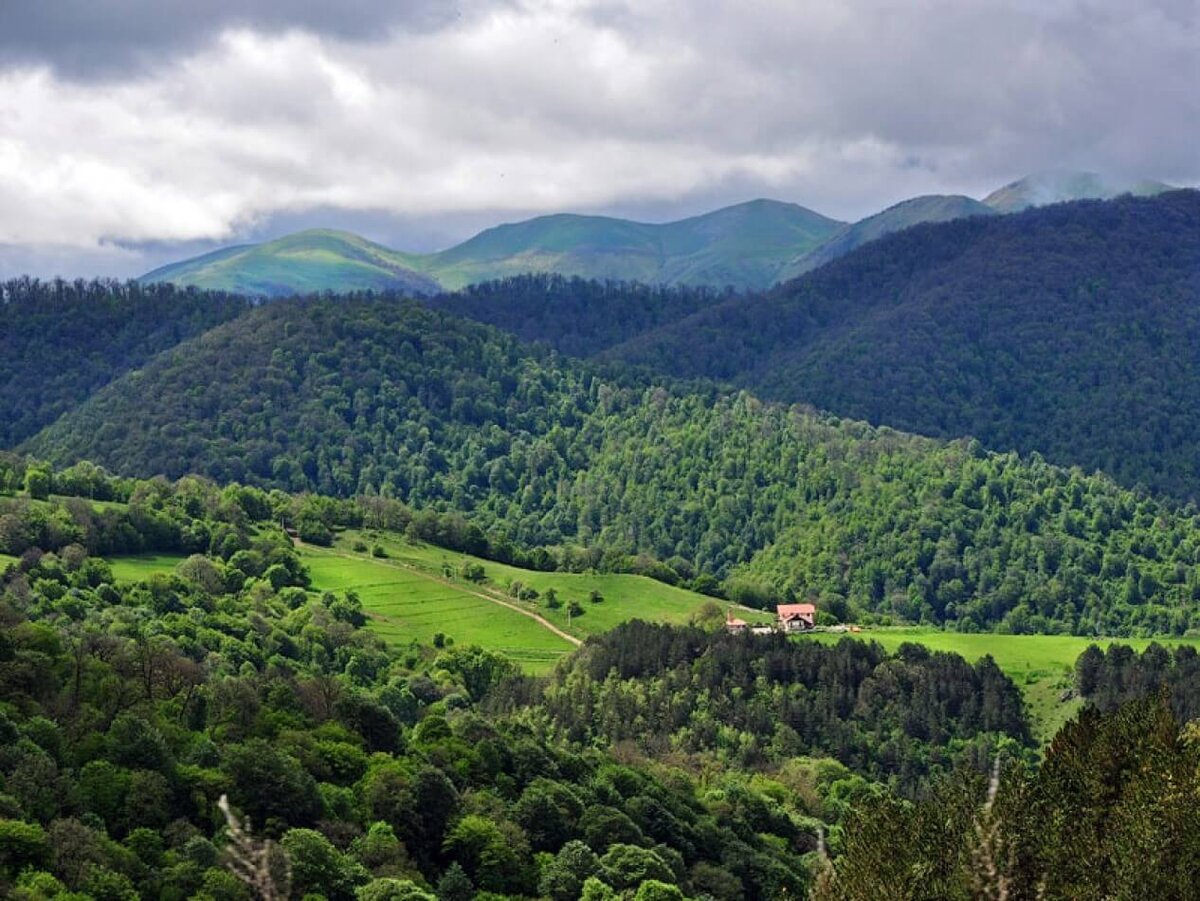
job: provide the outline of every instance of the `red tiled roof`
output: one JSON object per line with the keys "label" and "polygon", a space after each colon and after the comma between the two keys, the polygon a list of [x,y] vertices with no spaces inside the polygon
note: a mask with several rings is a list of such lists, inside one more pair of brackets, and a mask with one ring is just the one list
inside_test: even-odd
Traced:
{"label": "red tiled roof", "polygon": [[777,606],[777,613],[780,618],[785,620],[796,617],[814,617],[816,612],[814,604],[803,603],[801,604],[786,604]]}

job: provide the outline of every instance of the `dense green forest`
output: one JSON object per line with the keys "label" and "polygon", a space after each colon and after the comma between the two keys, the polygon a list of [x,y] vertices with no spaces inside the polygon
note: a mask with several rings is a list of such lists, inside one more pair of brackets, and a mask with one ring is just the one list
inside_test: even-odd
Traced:
{"label": "dense green forest", "polygon": [[248,310],[247,300],[231,295],[177,289],[170,285],[140,285],[135,282],[97,281],[42,281],[24,278],[0,283],[0,449],[9,448],[37,432],[105,384],[139,366],[149,358]]}
{"label": "dense green forest", "polygon": [[995,738],[1005,736],[1016,749],[1031,741],[1020,692],[989,657],[972,666],[956,655],[932,653],[917,645],[904,645],[891,657],[877,645],[846,638],[835,646],[790,639],[782,633],[768,636],[710,635],[702,631],[633,621],[589,642],[586,648],[554,673],[541,702],[559,732],[573,742],[604,743],[634,742],[649,755],[710,752],[743,769],[782,764],[798,756],[830,756],[854,770],[911,793],[932,773],[965,760],[984,765],[995,754]]}
{"label": "dense green forest", "polygon": [[744,394],[695,393],[628,373],[611,373],[521,344],[493,330],[391,299],[340,298],[267,304],[182,345],[107,387],[27,444],[28,450],[55,461],[93,459],[124,475],[197,473],[215,479],[344,497],[379,494],[425,508],[461,511],[499,546],[573,545],[654,558],[678,579],[724,580],[732,597],[760,605],[785,596],[813,597],[836,618],[890,617],[980,630],[1181,633],[1196,625],[1200,577],[1194,512],[1117,486],[1104,478],[1007,455],[990,455],[972,442],[946,444],[764,403]]}
{"label": "dense green forest", "polygon": [[[110,480],[86,467],[55,479],[127,497],[119,524],[79,526],[86,507],[99,517],[113,502],[44,503],[61,524],[56,551],[30,545],[0,576],[0,889],[14,898],[251,898],[227,849],[264,857],[263,872],[293,897],[466,901],[471,898],[530,897],[680,901],[686,897],[750,901],[803,896],[821,833],[836,852],[843,823],[857,800],[887,791],[871,773],[919,790],[937,766],[985,762],[991,732],[1008,732],[1013,749],[1029,734],[1015,686],[991,667],[909,649],[891,659],[872,646],[825,648],[776,642],[764,656],[757,644],[689,629],[656,629],[640,623],[590,645],[557,685],[521,677],[505,658],[476,648],[387,646],[366,630],[362,608],[354,596],[314,593],[290,541],[274,523],[279,510],[308,500],[188,478],[179,482]],[[821,759],[789,759],[702,740],[652,758],[565,718],[563,691],[579,671],[598,679],[607,667],[627,696],[639,679],[651,694],[668,666],[680,677],[695,662],[710,667],[697,691],[752,685],[765,660],[772,681],[804,675],[810,698],[862,699],[840,737],[829,718],[794,738]],[[106,561],[88,548],[115,527],[132,547],[157,547],[187,533],[193,553],[170,575],[120,584]],[[217,811],[222,795],[228,799],[247,839]],[[862,752],[862,742],[882,744],[881,764]],[[763,716],[749,696],[739,716]],[[914,735],[899,742],[892,733],[903,724]],[[790,700],[797,726],[801,699]]]}
{"label": "dense green forest", "polygon": [[1184,722],[1200,717],[1200,656],[1194,647],[1180,646],[1169,650],[1154,642],[1140,654],[1125,645],[1113,644],[1105,651],[1093,645],[1076,661],[1076,686],[1081,696],[1090,704],[1102,710],[1111,711],[1131,701],[1153,696],[1166,689],[1176,714]]}
{"label": "dense green forest", "polygon": [[473,285],[452,294],[440,295],[427,301],[431,307],[498,327],[526,341],[545,342],[566,355],[587,358],[665,324],[681,320],[705,308],[739,297],[729,290],[720,291],[705,287],[651,286],[633,282],[600,282],[554,275],[525,275]]}
{"label": "dense green forest", "polygon": [[[873,645],[847,641],[835,646],[633,623],[591,641],[548,680],[521,677],[504,657],[472,647],[387,646],[370,633],[355,596],[313,593],[291,543],[273,521],[281,506],[309,500],[187,478],[176,484],[113,480],[84,467],[55,479],[127,496],[123,531],[143,548],[188,528],[197,551],[170,574],[125,584],[83,543],[28,549],[0,577],[0,893],[19,899],[247,899],[261,897],[434,901],[540,898],[555,901],[744,901],[874,897],[883,885],[896,897],[1090,897],[1150,890],[1174,898],[1196,879],[1196,740],[1158,699],[1087,712],[1058,735],[1038,766],[1027,751],[1028,726],[1017,688],[986,659],[977,664],[907,645],[892,657]],[[1002,764],[994,802],[986,801],[982,780],[993,759]],[[45,503],[74,517],[112,502]],[[1152,854],[1152,868],[1129,863]]]}
{"label": "dense green forest", "polygon": [[1200,464],[1192,450],[1200,437],[1200,370],[1194,350],[1200,340],[1200,310],[1196,274],[1200,261],[1200,191],[1177,191],[1156,197],[1068,203],[1009,216],[979,217],[916,227],[887,236],[766,295],[730,300],[632,339],[604,354],[606,359],[642,364],[682,377],[712,377],[745,386],[764,398],[808,403],[835,413],[923,434],[949,437],[974,436],[992,450],[1039,451],[1056,462],[1103,470],[1131,486],[1139,483],[1189,499],[1200,495]]}

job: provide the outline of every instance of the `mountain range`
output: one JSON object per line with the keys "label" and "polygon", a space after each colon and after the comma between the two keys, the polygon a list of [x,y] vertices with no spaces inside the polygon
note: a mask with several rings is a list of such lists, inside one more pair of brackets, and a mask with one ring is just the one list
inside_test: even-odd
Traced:
{"label": "mountain range", "polygon": [[320,229],[303,231],[260,244],[232,246],[155,269],[139,279],[266,296],[391,289],[413,295],[429,295],[507,276],[549,272],[592,279],[695,286],[704,285],[756,292],[805,273],[885,234],[921,223],[1017,211],[1035,205],[1087,198],[1109,198],[1126,192],[1145,196],[1169,189],[1160,182],[1110,180],[1093,173],[1051,172],[1029,176],[999,189],[980,202],[964,196],[930,195],[909,199],[855,223],[840,222],[795,204],[759,199],[675,222],[653,224],[608,217],[557,214],[490,228],[460,244],[438,253],[418,254],[396,251],[347,232]]}

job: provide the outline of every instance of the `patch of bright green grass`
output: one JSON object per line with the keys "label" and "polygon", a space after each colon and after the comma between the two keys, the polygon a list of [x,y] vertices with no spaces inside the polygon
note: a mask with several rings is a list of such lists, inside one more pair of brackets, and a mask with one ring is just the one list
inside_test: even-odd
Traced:
{"label": "patch of bright green grass", "polygon": [[140,582],[153,575],[171,573],[186,557],[181,555],[161,554],[141,554],[106,558],[118,582]]}
{"label": "patch of bright green grass", "polygon": [[16,557],[4,554],[0,554],[0,572],[2,572],[11,564],[18,562],[18,558]]}
{"label": "patch of bright green grass", "polygon": [[[380,544],[386,552],[388,560],[446,578],[461,584],[531,610],[565,631],[582,638],[608,631],[620,624],[635,618],[664,623],[685,623],[705,604],[715,602],[712,598],[642,576],[627,574],[566,573],[527,570],[408,540],[395,534],[350,532],[338,536],[337,549],[350,553],[356,541],[370,548]],[[508,586],[516,580],[540,593],[535,601],[522,603],[509,595]],[[484,582],[468,583],[460,574],[465,563],[483,566]],[[749,622],[773,622],[773,614],[737,609],[734,615]],[[548,608],[546,597],[552,588],[563,605],[555,609]],[[582,615],[567,617],[570,601],[577,601],[584,611]],[[591,591],[599,591],[603,600],[597,603],[590,601]],[[726,602],[717,601],[723,608]]]}
{"label": "patch of bright green grass", "polygon": [[346,557],[337,552],[304,545],[299,552],[311,574],[314,590],[339,592],[354,590],[370,618],[370,628],[390,642],[403,645],[415,640],[428,646],[439,632],[459,645],[476,645],[503,653],[530,673],[546,672],[574,646],[530,617],[473,594],[471,587],[444,583],[434,575],[404,566],[400,561],[375,559],[367,556]]}
{"label": "patch of bright green grass", "polygon": [[[1061,700],[1063,694],[1074,686],[1074,665],[1080,654],[1092,643],[1106,649],[1111,644],[1126,644],[1141,652],[1153,641],[1168,647],[1186,643],[1200,647],[1200,639],[1094,639],[1077,636],[1045,635],[1011,635],[991,633],[959,633],[917,628],[885,628],[858,633],[852,637],[879,642],[886,650],[893,651],[905,642],[916,642],[932,650],[956,653],[973,662],[990,653],[997,664],[1023,691],[1038,739],[1046,742],[1078,711],[1082,702],[1077,698]],[[814,633],[811,637],[821,641],[832,643],[848,636],[834,633]]]}

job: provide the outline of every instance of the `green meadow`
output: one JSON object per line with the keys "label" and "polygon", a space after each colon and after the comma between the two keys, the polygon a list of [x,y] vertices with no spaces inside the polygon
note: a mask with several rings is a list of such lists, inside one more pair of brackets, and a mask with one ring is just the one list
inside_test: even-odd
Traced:
{"label": "green meadow", "polygon": [[144,580],[155,574],[172,572],[186,557],[180,555],[162,554],[141,554],[106,558],[118,582],[136,582]]}
{"label": "green meadow", "polygon": [[311,574],[315,590],[341,592],[352,590],[361,600],[370,618],[371,628],[388,641],[402,645],[414,641],[429,645],[439,633],[459,645],[475,644],[503,653],[531,672],[545,672],[574,646],[529,616],[472,593],[472,589],[452,583],[394,561],[380,560],[305,545],[299,552]]}
{"label": "green meadow", "polygon": [[1106,649],[1111,644],[1126,644],[1141,652],[1154,641],[1169,647],[1185,643],[1200,646],[1200,639],[1115,639],[1054,635],[1015,635],[992,633],[959,633],[917,628],[886,628],[859,633],[854,636],[835,633],[813,633],[812,639],[830,643],[843,639],[876,641],[891,652],[907,641],[918,643],[932,650],[956,653],[973,662],[989,654],[1001,669],[1023,690],[1039,738],[1046,742],[1082,705],[1077,697],[1061,700],[1065,691],[1074,687],[1074,665],[1080,654],[1092,643]]}
{"label": "green meadow", "polygon": [[[642,576],[626,574],[569,573],[532,571],[409,540],[395,534],[349,531],[338,536],[336,546],[339,551],[354,553],[350,550],[357,541],[369,547],[380,545],[388,555],[386,561],[450,579],[474,590],[533,611],[558,627],[581,638],[605,632],[626,621],[637,618],[653,622],[685,623],[704,605],[715,599]],[[539,597],[532,602],[521,602],[510,596],[508,588],[514,581],[537,590]],[[483,568],[483,582],[470,583],[460,577],[464,564],[477,564]],[[734,614],[750,622],[773,622],[774,614],[738,609]],[[563,606],[553,609],[547,606],[547,594],[552,588]],[[577,601],[584,612],[572,617],[568,610],[571,601]],[[602,601],[590,601],[591,591],[599,591]],[[355,554],[372,560],[366,553]]]}

